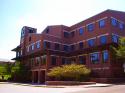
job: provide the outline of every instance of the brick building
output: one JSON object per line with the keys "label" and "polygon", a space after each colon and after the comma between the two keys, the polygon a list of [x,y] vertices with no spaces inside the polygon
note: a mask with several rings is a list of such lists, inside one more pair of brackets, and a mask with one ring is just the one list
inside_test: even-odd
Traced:
{"label": "brick building", "polygon": [[112,56],[112,51],[110,51],[110,46],[113,45],[117,45],[119,38],[125,36],[125,12],[116,11],[112,10],[107,10],[87,19],[81,22],[71,26],[70,27],[62,25],[56,25],[48,26],[41,32],[43,33],[37,33],[37,29],[30,27],[24,26],[22,29],[21,34],[20,45],[13,49],[13,51],[16,51],[16,56],[13,60],[19,60],[24,64],[29,67],[32,74],[31,80],[35,83],[42,83],[49,79],[46,74],[52,67],[68,64],[74,63],[81,64],[85,65],[92,70],[92,77],[101,78],[120,78],[124,76],[123,62],[117,62]]}

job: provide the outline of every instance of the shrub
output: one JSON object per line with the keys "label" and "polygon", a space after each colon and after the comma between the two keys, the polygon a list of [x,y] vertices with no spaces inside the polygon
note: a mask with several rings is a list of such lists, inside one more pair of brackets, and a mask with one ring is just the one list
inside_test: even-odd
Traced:
{"label": "shrub", "polygon": [[80,65],[72,64],[70,65],[64,65],[61,67],[56,67],[54,68],[47,74],[48,76],[56,78],[60,80],[71,80],[82,81],[86,79],[86,77],[87,79],[91,71],[90,72],[90,68],[89,70],[85,65]]}

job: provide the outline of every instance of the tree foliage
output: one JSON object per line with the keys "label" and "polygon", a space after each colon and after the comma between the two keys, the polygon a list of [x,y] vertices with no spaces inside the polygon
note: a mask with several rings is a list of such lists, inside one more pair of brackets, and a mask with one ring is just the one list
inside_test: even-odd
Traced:
{"label": "tree foliage", "polygon": [[113,47],[111,48],[115,51],[113,51],[116,57],[121,59],[125,59],[125,36],[124,38],[120,38],[119,41],[118,47]]}
{"label": "tree foliage", "polygon": [[[23,82],[27,82],[29,80],[27,79],[31,76],[27,74],[29,74],[29,68],[25,66],[25,65],[20,62],[17,61],[13,67],[12,66],[11,72],[12,78],[14,81]],[[30,76],[28,77],[26,76]]]}
{"label": "tree foliage", "polygon": [[91,69],[86,68],[85,65],[80,65],[72,64],[70,65],[64,65],[61,67],[56,67],[51,70],[47,75],[51,77],[54,77],[60,80],[68,80],[66,79],[71,80],[75,80],[79,81],[86,78],[86,76],[87,78],[91,71],[89,70]]}
{"label": "tree foliage", "polygon": [[[6,80],[11,77],[11,69],[12,65],[9,63],[3,63],[5,64],[1,64],[0,67],[0,77],[1,79]],[[2,77],[3,77],[4,78],[2,78]]]}
{"label": "tree foliage", "polygon": [[0,75],[5,75],[7,71],[6,70],[5,66],[0,66]]}
{"label": "tree foliage", "polygon": [[[5,77],[6,78],[7,77],[6,81],[8,79],[9,79],[13,81],[23,82],[28,81],[28,80],[30,76],[29,69],[29,68],[25,66],[25,65],[18,61],[15,61],[17,62],[10,64],[12,63],[8,64],[10,63],[6,64],[0,65],[0,78]],[[29,77],[27,77],[28,75]]]}

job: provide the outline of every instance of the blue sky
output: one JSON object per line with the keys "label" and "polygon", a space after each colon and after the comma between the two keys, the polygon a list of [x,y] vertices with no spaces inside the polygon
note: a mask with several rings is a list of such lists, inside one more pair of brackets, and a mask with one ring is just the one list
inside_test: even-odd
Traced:
{"label": "blue sky", "polygon": [[70,26],[92,16],[101,12],[107,9],[119,10],[120,11],[125,11],[125,0],[0,0],[0,58],[10,59],[14,57],[15,57],[15,53],[10,51],[14,48],[18,45],[19,45],[20,39],[21,28],[25,25],[37,28],[39,33],[48,25],[54,25],[63,24],[69,26]]}

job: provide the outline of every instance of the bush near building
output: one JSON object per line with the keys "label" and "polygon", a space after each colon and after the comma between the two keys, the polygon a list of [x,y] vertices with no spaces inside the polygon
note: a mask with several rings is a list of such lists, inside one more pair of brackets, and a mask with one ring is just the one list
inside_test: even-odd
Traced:
{"label": "bush near building", "polygon": [[91,70],[89,69],[84,65],[70,64],[72,65],[64,65],[60,67],[55,67],[47,74],[49,77],[53,77],[57,79],[58,80],[63,80],[72,81],[70,80],[75,81],[83,81],[87,80],[91,72]]}

